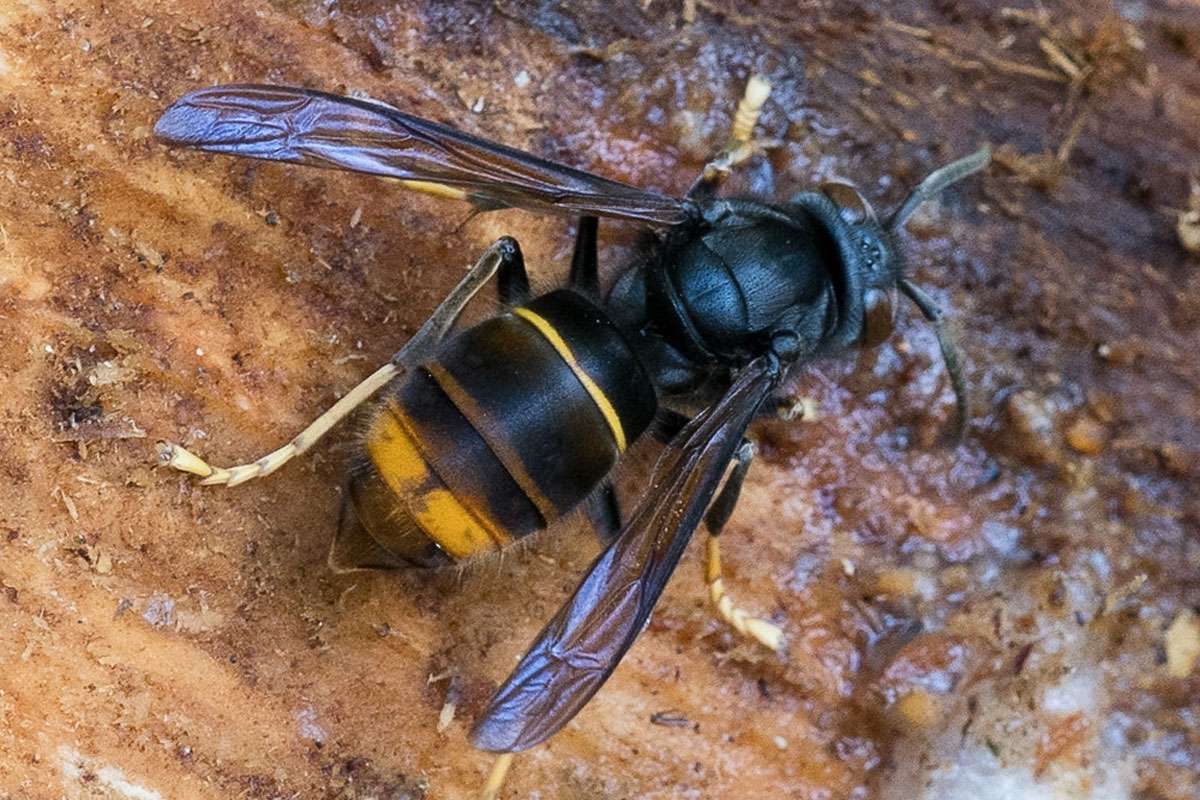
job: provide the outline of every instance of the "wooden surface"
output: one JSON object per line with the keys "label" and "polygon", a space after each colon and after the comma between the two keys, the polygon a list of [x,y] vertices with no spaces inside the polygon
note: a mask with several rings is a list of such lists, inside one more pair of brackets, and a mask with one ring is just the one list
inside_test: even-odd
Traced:
{"label": "wooden surface", "polygon": [[[706,608],[698,546],[691,548],[648,630],[595,701],[559,737],[516,762],[505,797],[654,797],[894,798],[976,796],[1193,798],[1200,789],[1200,680],[1184,661],[1200,597],[1199,263],[1175,232],[1200,143],[1200,7],[1194,2],[1065,2],[1003,9],[989,2],[438,3],[154,0],[142,4],[21,0],[0,8],[0,518],[0,798],[450,798],[471,796],[491,763],[465,742],[470,723],[526,644],[567,595],[598,547],[582,523],[463,573],[331,576],[325,566],[351,427],[269,479],[232,490],[208,489],[154,466],[154,440],[174,439],[220,463],[238,463],[279,445],[401,346],[484,247],[504,232],[520,238],[542,288],[566,274],[570,223],[509,211],[467,220],[468,209],[364,178],[168,151],[150,136],[156,115],[185,90],[227,81],[283,82],[373,95],[413,112],[629,182],[679,193],[723,138],[746,75],[761,70],[776,86],[762,128],[782,145],[740,176],[741,190],[784,196],[832,177],[854,180],[884,210],[930,169],[987,141],[999,148],[996,165],[917,216],[905,241],[913,275],[951,309],[966,352],[976,421],[959,447],[938,438],[953,408],[931,332],[906,310],[898,336],[871,357],[819,364],[790,388],[820,409],[816,421],[758,426],[762,452],[723,544],[730,592],[786,628],[792,646],[781,660],[734,639]],[[601,262],[610,278],[630,256],[635,230],[606,225]],[[645,472],[637,457],[622,478],[627,505]],[[436,724],[452,684],[457,716],[441,733]]]}

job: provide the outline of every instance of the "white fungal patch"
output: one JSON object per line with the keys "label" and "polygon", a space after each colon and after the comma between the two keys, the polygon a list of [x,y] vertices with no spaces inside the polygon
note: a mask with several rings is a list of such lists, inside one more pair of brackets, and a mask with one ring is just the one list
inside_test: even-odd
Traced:
{"label": "white fungal patch", "polygon": [[305,738],[320,744],[324,743],[327,736],[326,732],[317,722],[317,711],[309,706],[292,713],[298,724],[300,735]]}
{"label": "white fungal patch", "polygon": [[91,789],[85,794],[80,790],[86,785],[99,784],[130,800],[163,800],[163,796],[157,791],[136,783],[128,779],[120,768],[110,765],[101,764],[66,745],[61,745],[57,752],[60,762],[65,796],[69,798],[80,798],[91,795]]}
{"label": "white fungal patch", "polygon": [[155,593],[148,599],[145,611],[142,616],[144,620],[154,627],[171,627],[175,621],[175,601],[167,595],[160,593]]}
{"label": "white fungal patch", "polygon": [[956,703],[936,728],[917,731],[899,744],[893,757],[896,765],[882,785],[881,800],[1126,800],[1134,798],[1138,764],[1114,723],[1114,699],[1103,663],[1103,643],[1076,618],[1097,606],[1093,585],[1070,574],[1063,574],[1060,595],[1067,608],[1047,614],[1032,596],[1015,590],[1006,591],[1008,617],[1034,619],[1035,629],[1025,634],[1029,649],[1018,664],[1011,655],[985,679],[971,684],[971,702]]}

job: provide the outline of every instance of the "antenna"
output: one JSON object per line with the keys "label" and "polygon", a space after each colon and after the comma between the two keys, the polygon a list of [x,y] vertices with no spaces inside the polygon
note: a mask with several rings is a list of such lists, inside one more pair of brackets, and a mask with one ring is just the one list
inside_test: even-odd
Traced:
{"label": "antenna", "polygon": [[960,353],[955,336],[946,325],[944,313],[934,300],[919,287],[905,278],[901,278],[898,285],[902,293],[914,303],[934,329],[947,373],[950,377],[955,397],[956,407],[955,440],[961,439],[965,431],[969,413],[966,383],[962,371]]}
{"label": "antenna", "polygon": [[886,228],[889,232],[897,230],[905,224],[916,210],[926,202],[937,197],[948,187],[985,168],[991,161],[991,147],[986,145],[974,153],[937,169],[925,178],[909,195],[887,222]]}
{"label": "antenna", "polygon": [[[961,439],[967,425],[969,410],[966,384],[962,371],[960,353],[956,338],[945,323],[944,313],[926,292],[906,278],[901,277],[898,282],[900,291],[915,304],[934,329],[945,366],[955,394],[956,412],[955,438]],[[926,202],[939,196],[946,188],[983,169],[990,163],[991,149],[986,145],[974,153],[937,169],[925,178],[909,195],[887,222],[886,231],[893,232],[903,227],[917,209]]]}

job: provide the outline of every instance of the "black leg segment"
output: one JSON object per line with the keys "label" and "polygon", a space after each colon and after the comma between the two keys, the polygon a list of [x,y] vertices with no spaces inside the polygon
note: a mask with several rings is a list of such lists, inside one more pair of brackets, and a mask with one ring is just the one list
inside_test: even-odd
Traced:
{"label": "black leg segment", "polygon": [[662,444],[669,444],[686,425],[690,421],[688,416],[668,408],[660,407],[657,411],[650,430],[654,439]]}
{"label": "black leg segment", "polygon": [[621,529],[622,523],[619,502],[612,484],[607,482],[598,494],[594,496],[589,505],[589,515],[597,533],[606,546],[615,540]]}
{"label": "black leg segment", "polygon": [[717,537],[731,516],[740,496],[740,492],[756,451],[754,444],[748,440],[744,440],[735,454],[736,464],[720,493],[710,506],[704,518],[710,536]]}
{"label": "black leg segment", "polygon": [[569,285],[593,297],[599,297],[599,288],[597,242],[598,218],[591,216],[584,216],[579,222],[569,278]]}
{"label": "black leg segment", "polygon": [[523,256],[517,241],[510,237],[505,237],[499,252],[500,263],[498,267],[497,282],[499,298],[505,305],[518,305],[527,302],[530,296],[530,286]]}

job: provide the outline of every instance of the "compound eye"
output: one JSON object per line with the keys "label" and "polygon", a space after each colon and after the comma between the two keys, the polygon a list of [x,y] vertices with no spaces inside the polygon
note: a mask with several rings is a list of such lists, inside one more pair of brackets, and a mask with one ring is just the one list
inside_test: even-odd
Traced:
{"label": "compound eye", "polygon": [[854,186],[840,182],[829,182],[821,184],[820,189],[826,196],[836,206],[843,221],[851,225],[860,225],[867,222],[877,224],[878,220],[874,210],[870,204]]}
{"label": "compound eye", "polygon": [[894,329],[896,302],[897,296],[895,290],[886,290],[878,288],[871,288],[864,294],[865,317],[861,345],[866,348],[874,348],[890,337]]}

